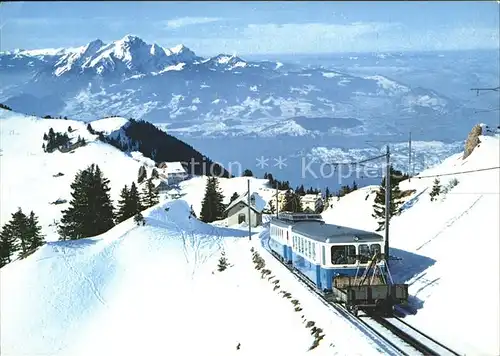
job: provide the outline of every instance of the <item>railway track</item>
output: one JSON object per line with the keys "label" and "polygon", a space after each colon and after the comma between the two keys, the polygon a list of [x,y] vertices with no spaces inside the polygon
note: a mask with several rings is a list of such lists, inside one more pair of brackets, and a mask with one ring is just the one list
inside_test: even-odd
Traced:
{"label": "railway track", "polygon": [[449,355],[462,356],[460,354],[427,335],[396,316],[388,318],[376,317],[366,315],[356,316],[347,310],[343,305],[329,301],[327,296],[317,290],[314,284],[297,271],[290,266],[283,262],[275,252],[268,248],[267,250],[276,260],[290,271],[299,282],[307,288],[326,306],[336,314],[343,317],[360,330],[373,341],[385,353],[392,355],[412,356],[419,353],[426,356],[443,355]]}

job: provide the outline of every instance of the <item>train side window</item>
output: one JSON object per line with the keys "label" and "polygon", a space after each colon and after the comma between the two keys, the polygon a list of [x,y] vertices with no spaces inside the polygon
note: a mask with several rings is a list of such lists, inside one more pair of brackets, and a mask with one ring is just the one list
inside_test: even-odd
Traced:
{"label": "train side window", "polygon": [[308,241],[308,257],[310,258],[312,255],[312,250],[311,241]]}
{"label": "train side window", "polygon": [[356,262],[356,250],[354,245],[337,245],[331,247],[331,260],[332,264],[336,265],[355,264]]}
{"label": "train side window", "polygon": [[381,253],[381,245],[379,244],[371,244],[370,247],[370,251],[372,256]]}
{"label": "train side window", "polygon": [[304,251],[304,240],[301,236],[300,241],[300,251],[303,255]]}
{"label": "train side window", "polygon": [[316,261],[316,243],[313,243],[312,246],[312,255],[313,261]]}
{"label": "train side window", "polygon": [[359,259],[360,263],[364,264],[369,262],[370,258],[371,260],[370,247],[366,244],[362,244],[358,246]]}
{"label": "train side window", "polygon": [[320,246],[322,247],[322,264],[325,265],[326,263],[326,249],[324,245]]}

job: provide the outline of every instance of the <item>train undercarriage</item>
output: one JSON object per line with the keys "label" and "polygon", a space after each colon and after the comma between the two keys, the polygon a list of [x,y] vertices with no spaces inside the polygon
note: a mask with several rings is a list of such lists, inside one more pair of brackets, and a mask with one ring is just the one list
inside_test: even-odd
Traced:
{"label": "train undercarriage", "polygon": [[[377,263],[380,259],[380,256],[374,256],[365,270],[362,276],[337,276],[332,280],[332,290],[319,290],[313,282],[290,263],[285,262],[281,256],[271,249],[272,255],[295,273],[298,277],[317,291],[329,302],[344,305],[345,309],[357,317],[360,311],[368,315],[373,316],[389,317],[394,315],[394,306],[407,304],[408,298],[408,285],[389,283],[387,276],[384,272],[379,270],[377,274]],[[373,274],[369,276],[371,270]]]}

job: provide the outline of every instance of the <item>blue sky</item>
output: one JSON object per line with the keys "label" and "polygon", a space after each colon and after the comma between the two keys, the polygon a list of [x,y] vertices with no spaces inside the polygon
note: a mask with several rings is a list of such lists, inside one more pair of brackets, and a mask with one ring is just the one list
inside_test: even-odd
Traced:
{"label": "blue sky", "polygon": [[119,39],[128,34],[137,35],[149,43],[155,42],[167,48],[182,43],[200,55],[211,55],[219,53],[243,54],[277,54],[349,52],[444,50],[490,48],[499,48],[499,5],[498,1],[441,2],[190,2],[33,2],[0,3],[0,50],[53,48],[83,45],[97,38],[107,42]]}

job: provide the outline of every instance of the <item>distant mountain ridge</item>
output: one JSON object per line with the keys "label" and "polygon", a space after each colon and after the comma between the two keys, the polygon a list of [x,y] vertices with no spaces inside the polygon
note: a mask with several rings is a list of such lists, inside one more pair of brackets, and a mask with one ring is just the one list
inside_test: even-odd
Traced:
{"label": "distant mountain ridge", "polygon": [[414,125],[417,119],[420,127],[430,126],[442,130],[449,130],[459,138],[464,133],[455,128],[458,117],[467,116],[473,111],[461,110],[461,103],[429,89],[412,87],[380,75],[358,76],[320,67],[304,67],[273,61],[248,61],[235,55],[220,54],[209,58],[200,57],[184,45],[167,48],[147,43],[137,36],[127,35],[120,39],[106,44],[98,39],[78,48],[42,50],[21,50],[0,53],[0,69],[2,76],[0,87],[0,101],[17,110],[39,115],[56,114],[80,120],[88,120],[113,115],[131,117],[161,124],[174,134],[203,137],[240,136],[311,136],[339,134],[356,135],[384,133],[398,121]]}

